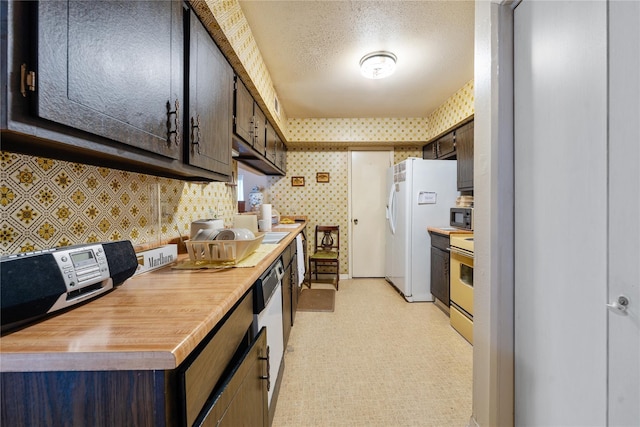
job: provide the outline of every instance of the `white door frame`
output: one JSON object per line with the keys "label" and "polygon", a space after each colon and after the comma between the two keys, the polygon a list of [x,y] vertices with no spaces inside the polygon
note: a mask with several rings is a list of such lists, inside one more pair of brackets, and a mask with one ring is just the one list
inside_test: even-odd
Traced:
{"label": "white door frame", "polygon": [[513,0],[492,0],[475,2],[474,117],[474,235],[475,243],[474,289],[473,410],[469,425],[509,427],[513,425],[513,323],[514,319],[513,304],[514,289],[513,194],[514,179],[513,158]]}
{"label": "white door frame", "polygon": [[353,259],[353,233],[352,192],[352,152],[357,151],[388,151],[389,153],[390,165],[393,165],[394,152],[392,147],[349,147],[348,152],[348,230],[348,243],[349,251],[348,255],[349,259],[349,267],[348,272],[349,278],[353,277],[352,261]]}

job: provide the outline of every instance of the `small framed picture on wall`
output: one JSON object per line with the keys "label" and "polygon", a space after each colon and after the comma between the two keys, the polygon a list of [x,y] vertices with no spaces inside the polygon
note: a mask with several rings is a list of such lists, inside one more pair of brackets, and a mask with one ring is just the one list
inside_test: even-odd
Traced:
{"label": "small framed picture on wall", "polygon": [[316,176],[316,179],[318,183],[329,183],[330,181],[330,174],[326,172],[318,172]]}
{"label": "small framed picture on wall", "polygon": [[305,186],[305,177],[301,176],[293,176],[292,179],[292,186],[295,187],[300,187]]}

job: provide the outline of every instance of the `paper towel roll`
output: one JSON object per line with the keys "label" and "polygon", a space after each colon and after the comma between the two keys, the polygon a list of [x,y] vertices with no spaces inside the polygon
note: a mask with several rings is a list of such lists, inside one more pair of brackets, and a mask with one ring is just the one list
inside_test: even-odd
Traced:
{"label": "paper towel roll", "polygon": [[264,231],[270,231],[271,229],[272,206],[271,204],[270,204],[263,204],[261,207],[261,219],[266,220],[267,222],[266,226]]}
{"label": "paper towel roll", "polygon": [[249,229],[251,232],[256,233],[258,232],[258,226],[257,215],[234,215],[233,228],[242,228]]}

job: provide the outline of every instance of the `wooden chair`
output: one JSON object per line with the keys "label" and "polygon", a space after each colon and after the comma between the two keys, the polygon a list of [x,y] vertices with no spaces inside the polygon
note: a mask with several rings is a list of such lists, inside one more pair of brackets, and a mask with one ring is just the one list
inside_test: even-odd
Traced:
{"label": "wooden chair", "polygon": [[339,226],[316,225],[315,230],[315,236],[314,251],[309,257],[309,274],[308,287],[311,288],[311,280],[312,274],[315,274],[315,279],[318,280],[318,267],[327,267],[331,274],[335,273],[335,277],[333,281],[337,291],[339,286],[339,253],[340,243]]}

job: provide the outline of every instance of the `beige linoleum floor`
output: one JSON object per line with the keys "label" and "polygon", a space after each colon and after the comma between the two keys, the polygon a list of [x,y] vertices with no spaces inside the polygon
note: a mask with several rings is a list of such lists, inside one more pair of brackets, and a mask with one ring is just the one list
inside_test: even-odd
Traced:
{"label": "beige linoleum floor", "polygon": [[[467,426],[471,415],[472,363],[472,346],[450,327],[448,317],[432,303],[408,303],[383,279],[341,280],[333,313],[298,312],[285,354],[285,369],[273,423],[273,427],[333,426]],[[313,284],[314,288],[329,286]]]}

